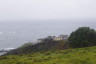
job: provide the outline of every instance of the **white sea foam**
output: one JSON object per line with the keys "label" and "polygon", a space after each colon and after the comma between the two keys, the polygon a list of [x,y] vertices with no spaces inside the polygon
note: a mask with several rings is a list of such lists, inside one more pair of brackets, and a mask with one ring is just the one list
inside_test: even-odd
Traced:
{"label": "white sea foam", "polygon": [[14,49],[16,48],[6,48],[3,50],[7,51],[5,50],[9,51]]}

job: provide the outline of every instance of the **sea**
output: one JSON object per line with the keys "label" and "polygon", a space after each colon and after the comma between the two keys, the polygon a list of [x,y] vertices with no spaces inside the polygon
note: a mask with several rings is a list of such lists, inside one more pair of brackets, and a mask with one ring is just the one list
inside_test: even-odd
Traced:
{"label": "sea", "polygon": [[10,48],[17,48],[22,45],[29,42],[35,43],[34,44],[38,42],[38,39],[47,37],[48,36],[58,36],[62,34],[63,35],[70,35],[71,32],[75,30],[79,27],[86,27],[84,26],[89,27],[96,29],[96,21],[94,20],[29,20],[31,21],[27,20],[29,21],[26,20],[22,21],[18,20],[20,21],[16,20],[18,21],[14,20],[16,21],[0,21],[0,51],[1,49]]}
{"label": "sea", "polygon": [[0,56],[6,54],[8,52],[2,52],[1,51]]}

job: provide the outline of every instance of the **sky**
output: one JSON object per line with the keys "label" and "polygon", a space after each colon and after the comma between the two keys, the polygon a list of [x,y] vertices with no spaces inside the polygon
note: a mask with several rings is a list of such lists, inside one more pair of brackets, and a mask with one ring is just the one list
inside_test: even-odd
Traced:
{"label": "sky", "polygon": [[96,0],[0,0],[0,21],[4,21],[15,20],[33,20],[48,19],[95,19],[96,17]]}

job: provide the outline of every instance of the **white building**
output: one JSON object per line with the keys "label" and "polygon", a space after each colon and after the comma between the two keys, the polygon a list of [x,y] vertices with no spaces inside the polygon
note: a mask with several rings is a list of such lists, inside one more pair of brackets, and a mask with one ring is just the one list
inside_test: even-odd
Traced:
{"label": "white building", "polygon": [[60,35],[59,37],[53,36],[49,36],[45,38],[39,39],[38,38],[38,42],[50,41],[54,41],[67,40],[68,39],[68,35]]}
{"label": "white building", "polygon": [[69,36],[67,35],[60,35],[59,38],[60,36],[61,40],[67,40]]}

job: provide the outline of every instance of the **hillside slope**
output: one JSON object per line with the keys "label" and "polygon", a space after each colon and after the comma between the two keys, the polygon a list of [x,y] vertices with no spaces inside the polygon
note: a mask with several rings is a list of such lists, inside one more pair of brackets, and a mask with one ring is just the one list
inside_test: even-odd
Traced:
{"label": "hillside slope", "polygon": [[40,52],[28,54],[22,55],[16,55],[2,56],[0,58],[0,64],[96,64],[96,47],[89,47],[87,48],[81,48],[73,49],[63,50],[59,50],[55,51],[57,50],[54,51]]}
{"label": "hillside slope", "polygon": [[37,52],[41,52],[53,50],[57,50],[68,49],[68,45],[65,41],[61,40],[63,41],[51,41],[41,42],[33,45],[29,45],[25,47],[21,47],[11,51],[6,54],[8,55],[12,55],[23,54],[27,54]]}

